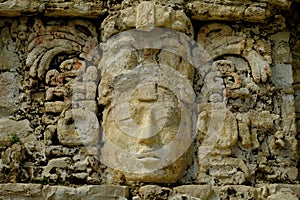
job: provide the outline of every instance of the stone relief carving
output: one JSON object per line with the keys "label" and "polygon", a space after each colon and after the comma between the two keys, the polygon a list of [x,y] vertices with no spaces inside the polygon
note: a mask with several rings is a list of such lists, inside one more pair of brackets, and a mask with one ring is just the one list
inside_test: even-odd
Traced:
{"label": "stone relief carving", "polygon": [[[102,24],[93,20],[58,20],[46,21],[38,19],[32,20],[26,18],[10,19],[1,25],[0,35],[7,39],[1,41],[0,55],[5,58],[20,56],[21,60],[3,63],[0,80],[5,89],[1,99],[11,110],[2,109],[1,116],[9,117],[21,121],[16,124],[13,120],[1,119],[7,126],[1,127],[0,146],[1,152],[0,171],[11,170],[8,174],[2,173],[0,180],[37,182],[44,178],[52,184],[85,183],[89,184],[126,183],[142,182],[198,184],[219,185],[255,185],[259,183],[276,182],[293,183],[297,181],[298,171],[297,167],[299,152],[296,133],[291,51],[289,45],[291,34],[286,31],[276,31],[269,34],[259,33],[254,24],[247,27],[241,24],[202,23],[198,33],[194,33],[194,27],[180,6],[169,6],[162,2],[137,2],[134,7],[122,4],[123,8],[109,14]],[[266,199],[280,199],[283,195],[295,200],[300,194],[295,189],[279,190],[241,186],[235,192],[235,186],[201,188],[202,194],[196,194],[187,188],[165,188],[144,186],[134,193],[137,198],[150,198],[154,195],[176,199],[208,199],[215,195],[234,198],[251,197]],[[269,16],[267,5],[251,3],[239,13],[253,21],[261,21]],[[16,63],[24,68],[20,75],[22,109],[13,108],[18,95],[16,89],[18,80],[14,79],[16,67],[11,63]],[[12,132],[23,132],[17,135],[25,144],[16,143],[12,145],[8,138]],[[192,37],[197,34],[197,42],[204,48],[189,48],[195,45],[180,34]],[[135,28],[141,37],[134,37],[125,34],[124,38],[116,36]],[[147,38],[150,43],[142,47],[128,44],[141,42],[140,38]],[[151,45],[151,37],[158,38],[163,44]],[[199,57],[205,61],[199,65],[193,65],[194,59]],[[282,7],[289,7],[289,1],[282,1]],[[161,32],[155,32],[157,27],[168,28]],[[252,11],[262,13],[252,19]],[[191,15],[197,19],[202,18],[200,13]],[[15,98],[13,102],[6,101],[9,95]],[[280,5],[277,1],[272,1],[272,5]],[[152,33],[158,33],[159,37],[153,37]],[[217,0],[216,6],[223,7]]]}
{"label": "stone relief carving", "polygon": [[[27,52],[26,65],[28,72],[24,81],[27,86],[24,89],[29,103],[43,100],[42,109],[43,110],[36,112],[41,115],[41,122],[35,129],[35,133],[38,130],[45,130],[43,137],[43,143],[37,147],[33,147],[33,150],[44,156],[51,156],[55,152],[62,151],[61,158],[55,159],[50,159],[47,166],[43,167],[43,173],[38,175],[36,174],[31,174],[32,178],[36,180],[45,177],[50,181],[57,182],[59,179],[65,181],[71,178],[82,180],[87,178],[88,173],[82,173],[82,167],[87,168],[88,162],[88,156],[97,154],[84,150],[80,151],[81,157],[70,159],[64,156],[69,156],[73,151],[67,147],[75,147],[83,145],[90,145],[98,143],[99,133],[99,124],[97,116],[96,92],[98,77],[98,70],[93,64],[95,57],[91,58],[88,54],[98,45],[97,36],[97,32],[95,26],[91,23],[80,20],[71,20],[65,23],[52,21],[46,24],[37,18],[33,25],[33,29],[28,38],[28,42],[25,48]],[[58,178],[66,172],[63,166],[70,166],[76,172],[70,177]],[[101,180],[96,174],[90,181],[94,183]],[[39,81],[45,85],[38,85]],[[41,170],[41,168],[35,168],[35,170]],[[37,151],[36,148],[42,149]],[[91,156],[90,161],[94,158]],[[96,173],[91,171],[90,174]]]}
{"label": "stone relief carving", "polygon": [[135,28],[139,30],[147,31],[151,30],[155,27],[162,27],[178,31],[185,33],[190,36],[194,34],[192,25],[190,20],[183,11],[182,9],[176,10],[171,7],[162,5],[162,2],[156,1],[158,2],[149,2],[143,1],[135,7],[131,6],[116,12],[112,15],[106,18],[103,22],[103,28],[101,33],[101,37],[103,41],[113,35],[119,32],[130,29]]}
{"label": "stone relief carving", "polygon": [[[148,2],[143,2],[137,8],[136,22],[131,25],[143,32],[135,31],[108,39],[103,45],[104,52],[99,67],[101,71],[101,79],[98,89],[99,103],[105,107],[103,117],[103,138],[104,144],[101,150],[102,162],[112,168],[121,171],[127,180],[147,182],[175,182],[182,177],[184,170],[190,165],[194,126],[193,121],[194,113],[193,106],[195,98],[192,86],[194,75],[194,70],[193,66],[180,58],[183,52],[176,48],[180,46],[176,40],[181,38],[184,47],[188,47],[187,36],[183,37],[175,32],[165,29],[154,30],[148,33],[143,31],[151,31],[157,25],[152,23],[159,23],[164,27],[171,28],[173,23],[181,24],[182,28],[172,27],[177,31],[187,32],[188,36],[192,34],[191,21],[180,11],[175,11],[170,8]],[[101,35],[105,38],[118,30],[113,30],[106,26]],[[108,17],[104,24],[112,23],[126,18]],[[175,20],[169,21],[176,15],[179,20],[185,19],[184,23]],[[144,15],[160,20],[145,20]],[[168,51],[171,46],[176,52]],[[125,12],[133,8],[128,8],[120,12]],[[127,12],[134,17],[135,13]],[[163,19],[159,16],[164,13]],[[157,11],[154,16],[153,9]],[[142,38],[149,38],[148,41]],[[146,26],[150,30],[145,30]]]}
{"label": "stone relief carving", "polygon": [[[261,148],[264,143],[265,133],[272,132],[273,135],[269,136],[272,140],[276,140],[279,146],[285,142],[277,140],[283,137],[281,133],[285,129],[285,125],[280,127],[276,126],[280,118],[283,113],[270,106],[271,102],[277,100],[272,98],[275,92],[275,87],[268,83],[271,75],[271,65],[272,61],[270,48],[268,42],[261,40],[254,46],[254,40],[242,35],[237,36],[233,29],[228,26],[221,24],[209,24],[199,29],[198,40],[204,47],[216,60],[212,64],[211,71],[207,72],[206,78],[215,77],[214,80],[224,85],[224,91],[216,91],[215,95],[210,94],[205,91],[213,84],[204,82],[200,96],[204,99],[202,107],[204,111],[199,115],[198,128],[200,141],[209,136],[205,136],[208,132],[210,126],[225,133],[219,135],[220,145],[218,141],[207,159],[199,158],[200,172],[198,176],[198,181],[205,183],[240,184],[251,179],[251,175],[257,169],[249,167],[249,158],[234,156],[237,145],[242,152],[247,149],[258,149],[266,157],[266,153],[276,156],[275,149],[279,147],[272,146],[269,150]],[[226,117],[224,127],[221,127],[215,122],[220,120],[213,110],[209,110],[209,104],[205,105],[206,102],[212,102],[217,100],[224,103],[223,109],[228,109]],[[275,173],[273,177],[283,178],[282,174],[293,174],[295,169],[283,170],[279,173],[274,167],[274,171],[267,170],[270,174]],[[266,164],[263,160],[256,160],[260,163],[258,169],[263,169]],[[203,147],[199,147],[200,156]],[[261,159],[260,152],[256,159]],[[220,73],[216,75],[216,67]],[[290,95],[283,95],[282,99]],[[298,158],[291,156],[291,160]],[[266,82],[264,86],[259,83]],[[266,99],[261,98],[262,93]],[[207,91],[214,91],[213,88]],[[275,71],[275,76],[279,73]],[[293,127],[292,132],[296,131]],[[288,162],[292,165],[293,162]],[[216,121],[212,123],[209,121]]]}
{"label": "stone relief carving", "polygon": [[199,20],[226,20],[233,21],[242,20],[252,22],[263,22],[272,15],[272,6],[279,7],[282,9],[288,10],[290,7],[292,2],[288,0],[280,1],[276,0],[266,1],[259,1],[255,2],[247,1],[243,2],[234,0],[224,2],[220,0],[209,1],[203,0],[199,0],[195,1],[191,1],[186,4],[187,8],[192,14],[192,18]]}
{"label": "stone relief carving", "polygon": [[[95,37],[97,33],[93,24],[84,24],[80,21],[71,21],[65,26],[45,25],[40,21],[36,21],[27,46],[28,54],[26,61],[32,85],[39,80],[45,80],[45,114],[42,121],[46,124],[47,135],[44,139],[46,144],[53,144],[55,136],[60,144],[67,147],[98,145],[99,139],[103,143],[100,149],[100,161],[124,175],[127,181],[162,182],[174,182],[183,177],[183,173],[192,163],[193,131],[196,127],[198,134],[196,138],[199,170],[196,181],[200,183],[217,184],[240,184],[253,179],[252,175],[259,168],[264,169],[266,164],[262,161],[258,168],[250,164],[266,154],[276,154],[274,150],[267,151],[260,149],[261,144],[270,139],[263,134],[268,131],[275,135],[272,145],[267,146],[272,149],[285,144],[281,128],[274,129],[281,113],[273,110],[271,96],[275,94],[274,87],[270,83],[272,57],[268,41],[250,38],[238,30],[226,25],[213,23],[202,26],[196,38],[213,61],[202,66],[193,66],[181,60],[180,56],[166,50],[158,50],[161,46],[139,48],[123,45],[128,41],[139,41],[131,37],[120,38],[112,36],[133,27],[145,33],[160,25],[193,36],[193,29],[187,17],[180,12],[167,7],[149,2],[143,2],[130,13],[131,7],[126,8],[115,16],[108,16],[103,22],[101,50],[89,53],[97,44]],[[171,142],[183,118],[185,125],[182,134],[187,136],[187,146],[179,157],[158,169],[150,166],[156,166],[163,160],[168,160],[168,153],[173,154],[166,150],[155,155],[158,150]],[[192,101],[193,95],[197,95],[198,111],[198,123],[193,119],[194,113],[183,109],[182,105]],[[186,89],[186,95],[173,91],[175,87],[171,80],[175,77]],[[251,149],[261,151],[261,155],[254,155],[250,160],[245,157],[235,155]],[[128,19],[132,24],[122,23],[125,27],[120,29],[109,25]],[[162,20],[157,25],[158,20],[144,20],[144,15]],[[168,16],[161,18],[159,12],[168,9]],[[217,140],[212,142],[212,129],[217,133]],[[178,29],[170,24],[175,22],[183,25]],[[176,40],[169,39],[167,44],[177,44]],[[99,135],[101,125],[103,129],[103,135]],[[189,58],[179,49],[188,62]],[[287,173],[294,173],[292,166]],[[216,121],[222,121],[225,123],[217,125]],[[135,155],[130,159],[125,159],[129,155]],[[95,102],[97,93],[99,102]],[[174,143],[174,149],[180,143]],[[159,154],[167,154],[163,158]],[[200,80],[194,80],[198,75]],[[119,173],[117,179],[122,179]],[[121,17],[126,13],[127,18]],[[222,117],[217,113],[223,113]]]}
{"label": "stone relief carving", "polygon": [[[193,128],[192,122],[193,112],[192,107],[194,99],[194,95],[192,87],[186,77],[192,72],[182,68],[177,71],[156,61],[157,63],[147,64],[151,58],[165,56],[169,55],[164,52],[160,54],[155,50],[140,50],[142,54],[141,63],[133,59],[126,61],[126,58],[122,59],[126,63],[125,67],[130,69],[122,71],[121,64],[117,62],[111,65],[105,66],[109,68],[108,70],[104,68],[102,73],[103,77],[99,86],[99,102],[105,106],[103,118],[103,135],[105,139],[102,151],[102,159],[110,165],[127,173],[126,178],[135,180],[139,180],[149,182],[174,182],[180,177],[188,161],[185,154],[192,142],[192,136]],[[110,99],[107,98],[108,88],[114,88]],[[172,67],[176,68],[181,64],[175,61]],[[181,86],[177,87],[173,80],[174,77]],[[181,90],[183,85],[186,90]],[[128,56],[129,59],[135,56]],[[118,148],[114,150],[114,145]],[[182,145],[182,149],[177,147]],[[112,82],[107,81],[111,78]],[[147,53],[147,57],[143,56]],[[130,67],[127,63],[131,63]],[[159,169],[165,167],[167,169]]]}

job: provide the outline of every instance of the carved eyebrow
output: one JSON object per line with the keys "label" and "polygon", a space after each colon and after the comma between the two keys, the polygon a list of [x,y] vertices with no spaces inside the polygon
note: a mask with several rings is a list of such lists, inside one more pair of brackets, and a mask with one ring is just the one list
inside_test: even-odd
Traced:
{"label": "carved eyebrow", "polygon": [[124,121],[133,119],[131,117],[127,117],[125,118],[119,119],[119,121]]}

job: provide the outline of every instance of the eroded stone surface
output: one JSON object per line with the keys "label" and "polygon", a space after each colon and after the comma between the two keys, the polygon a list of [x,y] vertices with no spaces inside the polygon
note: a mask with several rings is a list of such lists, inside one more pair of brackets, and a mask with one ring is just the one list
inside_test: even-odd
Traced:
{"label": "eroded stone surface", "polygon": [[100,186],[85,186],[76,188],[61,186],[43,186],[39,184],[11,184],[3,185],[3,183],[0,187],[0,197],[10,199],[18,199],[22,200],[29,199],[74,199],[101,199],[105,200],[114,199],[127,199],[129,194],[128,192],[128,188],[124,186],[110,186],[106,185]]}
{"label": "eroded stone surface", "polygon": [[106,9],[102,1],[97,2],[91,1],[85,1],[83,2],[75,0],[69,2],[57,1],[43,1],[35,0],[31,1],[13,0],[5,0],[0,2],[0,15],[10,17],[20,16],[26,14],[35,14],[42,13],[47,16],[52,16],[56,17],[61,16],[76,17],[74,16],[81,17],[91,17],[95,18],[95,17],[103,15],[105,13]]}
{"label": "eroded stone surface", "polygon": [[278,64],[272,67],[272,77],[271,79],[276,86],[280,88],[291,87],[293,83],[293,77],[292,66],[288,64]]}
{"label": "eroded stone surface", "polygon": [[98,143],[99,133],[99,125],[98,120],[95,114],[91,111],[80,109],[74,109],[66,111],[65,116],[64,118],[59,120],[57,126],[57,130],[58,138],[61,144],[66,145],[75,146],[84,144],[85,145],[95,144]]}
{"label": "eroded stone surface", "polygon": [[272,15],[272,9],[269,9],[273,6],[279,7],[282,9],[289,9],[292,1],[259,1],[254,3],[250,1],[242,2],[233,0],[224,2],[222,1],[217,1],[195,0],[197,1],[192,1],[187,4],[187,9],[189,9],[192,14],[192,18],[199,20],[223,20],[230,21],[243,20],[253,22],[263,22],[267,19]]}
{"label": "eroded stone surface", "polygon": [[[16,23],[16,21],[6,20],[8,21],[4,20],[1,23],[0,21],[1,33],[0,33],[2,40],[1,39],[0,44],[2,47],[0,50],[0,56],[1,62],[0,67],[1,71],[8,71],[17,69],[20,65],[19,56],[17,55],[16,48],[15,49],[16,44],[13,40],[13,37],[11,37],[15,34],[11,31],[9,27],[5,26],[7,22],[8,23],[12,23],[12,24]],[[18,30],[23,31],[29,29],[25,26],[20,26],[15,28],[20,29]],[[19,34],[19,38],[20,37],[24,36],[21,34]]]}
{"label": "eroded stone surface", "polygon": [[[100,151],[102,155],[101,160],[113,169],[119,170],[124,173],[127,180],[150,182],[176,182],[182,175],[184,170],[189,163],[189,149],[192,144],[193,126],[192,122],[194,98],[194,92],[192,88],[191,82],[188,78],[193,78],[193,71],[188,64],[184,65],[185,69],[181,65],[185,62],[178,60],[171,60],[172,54],[164,52],[159,53],[158,51],[144,49],[138,50],[141,54],[140,58],[135,57],[135,51],[130,49],[119,53],[120,58],[122,58],[123,62],[115,61],[115,56],[108,48],[103,55],[106,60],[100,63],[99,68],[102,69],[102,78],[99,85],[99,103],[106,106],[103,116],[103,140],[104,144]],[[105,45],[109,47],[113,44],[118,45],[118,38],[110,40]],[[155,57],[156,53],[159,59],[169,63],[172,66],[168,66],[163,63],[159,66]],[[171,45],[170,41],[176,41],[169,37],[165,45]],[[168,77],[176,77],[178,83],[175,83]],[[154,29],[153,34],[157,34]],[[138,64],[142,61],[142,65]]]}
{"label": "eroded stone surface", "polygon": [[[181,200],[185,199],[192,200],[196,200],[200,199],[203,200],[226,199],[226,197],[234,199],[251,199],[272,200],[285,198],[290,200],[299,199],[299,185],[271,184],[269,186],[261,185],[255,187],[243,186],[235,186],[213,187],[206,185],[201,186],[187,185],[175,188],[162,187],[155,185],[150,185],[141,187],[138,192],[138,195],[134,196],[133,199],[140,199],[144,200],[151,199],[160,199]],[[94,199],[98,198],[103,199],[129,199],[129,188],[125,186],[111,186],[107,185],[97,186],[94,185],[77,187],[77,188],[62,186],[51,186],[47,185],[45,186],[38,184],[0,184],[0,198],[17,199],[75,199]],[[195,191],[195,187],[200,190]],[[209,187],[209,193],[206,192]]]}
{"label": "eroded stone surface", "polygon": [[[129,185],[132,199],[266,199],[299,198],[299,148],[296,124],[299,125],[299,65],[300,61],[299,35],[299,15],[294,1],[294,16],[287,14],[291,7],[291,1],[285,0],[255,1],[183,1],[179,0],[157,1],[67,1],[0,1],[0,15],[7,16],[29,15],[33,17],[4,18],[0,19],[1,93],[2,107],[0,125],[0,182],[30,182],[54,185],[114,184]],[[118,195],[111,194],[121,187],[87,187],[72,188],[45,186],[12,185],[8,183],[0,193],[7,198],[34,198],[39,199],[64,198],[81,199],[85,197],[107,199],[129,197],[127,192]],[[172,187],[151,186],[148,182],[173,183]],[[44,16],[67,16],[72,18],[48,18]],[[196,34],[197,43],[191,39]],[[289,184],[271,185],[279,182]],[[112,191],[104,194],[101,190]],[[210,20],[219,20],[215,24]]]}
{"label": "eroded stone surface", "polygon": [[152,30],[155,27],[161,27],[170,29],[182,32],[188,35],[193,36],[193,28],[189,18],[185,14],[182,10],[175,10],[170,7],[160,5],[160,3],[148,2],[144,1],[136,7],[129,7],[117,12],[110,16],[105,19],[103,23],[102,36],[102,40],[105,40],[111,36],[119,32],[130,29],[135,28],[139,30],[148,31]]}
{"label": "eroded stone surface", "polygon": [[19,107],[18,105],[19,89],[18,90],[19,85],[18,82],[19,82],[18,78],[14,73],[6,72],[0,74],[0,105],[1,103],[0,110],[0,115],[3,117],[8,116],[13,113],[17,111]]}
{"label": "eroded stone surface", "polygon": [[0,133],[1,131],[0,138],[0,148],[2,149],[8,146],[9,146],[10,143],[13,143],[13,140],[12,142],[14,136],[17,137],[22,140],[32,131],[32,129],[28,120],[16,121],[15,121],[8,119],[0,119]]}

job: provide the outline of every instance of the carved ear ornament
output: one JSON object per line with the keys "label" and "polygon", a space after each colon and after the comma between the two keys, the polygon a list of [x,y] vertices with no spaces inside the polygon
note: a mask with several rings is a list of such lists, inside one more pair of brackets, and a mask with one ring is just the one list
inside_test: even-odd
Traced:
{"label": "carved ear ornament", "polygon": [[[33,27],[35,31],[29,36],[27,48],[28,56],[27,54],[26,65],[29,69],[29,73],[30,77],[34,78],[38,78],[39,80],[43,80],[47,71],[50,69],[50,65],[54,57],[61,54],[74,55],[78,56],[86,51],[90,51],[91,49],[97,45],[97,34],[96,30],[92,24],[88,22],[80,20],[73,20],[68,23],[68,25],[62,26],[57,26],[51,25],[45,26],[41,20],[37,19]],[[88,44],[89,48],[86,48]]]}

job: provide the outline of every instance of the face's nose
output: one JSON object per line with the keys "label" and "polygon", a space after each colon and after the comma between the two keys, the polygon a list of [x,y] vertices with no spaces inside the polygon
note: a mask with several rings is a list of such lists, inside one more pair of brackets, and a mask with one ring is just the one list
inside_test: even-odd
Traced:
{"label": "face's nose", "polygon": [[149,145],[153,145],[154,143],[158,142],[157,140],[158,134],[156,133],[159,133],[161,127],[157,124],[157,120],[156,119],[158,114],[159,116],[158,110],[155,106],[151,106],[148,111],[144,114],[141,126],[141,133],[138,142],[141,144]]}

